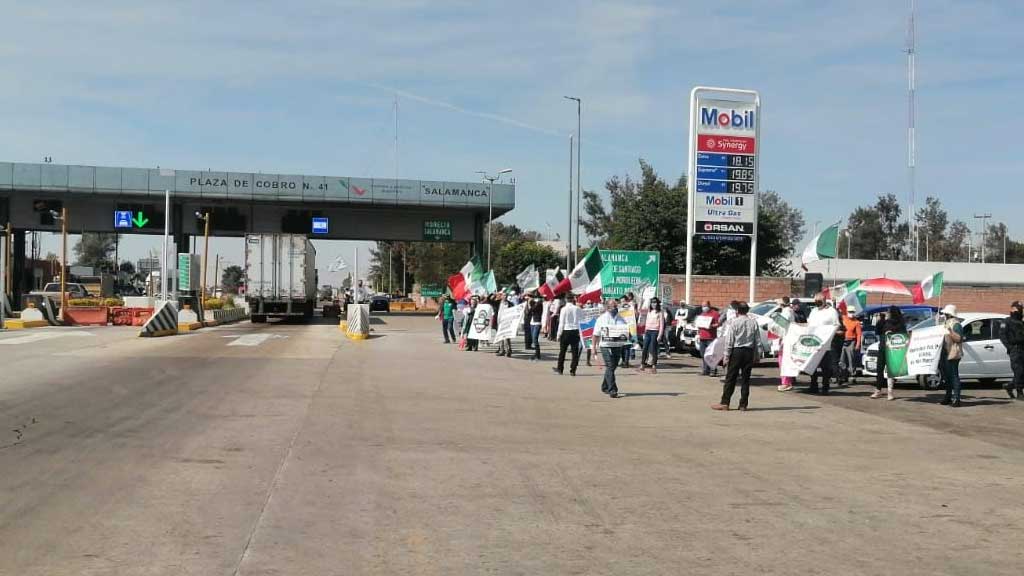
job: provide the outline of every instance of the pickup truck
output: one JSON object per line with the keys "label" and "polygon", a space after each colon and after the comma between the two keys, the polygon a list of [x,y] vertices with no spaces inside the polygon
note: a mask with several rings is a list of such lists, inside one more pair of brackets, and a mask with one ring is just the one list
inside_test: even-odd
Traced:
{"label": "pickup truck", "polygon": [[[42,290],[32,291],[29,295],[45,296],[60,302],[61,296],[61,286],[59,282],[52,282],[45,285]],[[90,297],[90,293],[81,283],[65,283],[65,290],[69,298],[86,298]]]}

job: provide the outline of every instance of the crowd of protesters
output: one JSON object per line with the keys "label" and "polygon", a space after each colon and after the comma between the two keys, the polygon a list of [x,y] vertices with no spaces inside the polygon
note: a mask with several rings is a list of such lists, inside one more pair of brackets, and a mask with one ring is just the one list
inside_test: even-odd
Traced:
{"label": "crowd of protesters", "polygon": [[[481,340],[468,338],[480,304],[490,306],[490,330],[497,331],[499,312],[503,305],[512,306],[525,303],[518,332],[522,334],[523,350],[533,362],[541,360],[541,338],[557,343],[557,356],[552,371],[561,376],[566,372],[575,377],[583,355],[588,367],[595,359],[604,368],[600,390],[614,399],[619,397],[616,369],[629,367],[639,354],[637,372],[657,374],[659,357],[668,357],[671,320],[657,296],[640,303],[633,293],[622,298],[578,304],[576,296],[570,293],[547,300],[537,292],[526,294],[501,292],[457,302],[449,297],[441,298],[438,315],[445,343],[456,344],[465,351],[478,351]],[[741,389],[737,408],[743,412],[749,407],[751,371],[768,348],[777,358],[780,370],[778,392],[793,391],[797,378],[782,375],[785,351],[782,343],[788,326],[803,325],[809,328],[835,328],[805,389],[805,393],[828,395],[832,386],[845,386],[862,365],[864,327],[862,320],[852,315],[843,302],[836,306],[819,293],[806,315],[801,301],[787,297],[777,300],[775,309],[766,314],[774,319],[767,329],[772,334],[766,342],[763,328],[750,314],[750,306],[745,302],[733,301],[721,311],[705,300],[693,321],[697,328],[696,342],[703,376],[717,378],[719,366],[725,367],[721,400],[711,408],[728,411],[737,386]],[[964,330],[955,305],[946,305],[938,314],[937,325],[945,328],[938,371],[947,389],[941,405],[961,406],[961,384],[958,365],[963,357]],[[886,371],[887,343],[892,336],[908,336],[908,326],[899,306],[890,306],[871,327],[879,337],[872,398],[895,399],[895,380]],[[1009,397],[1024,400],[1024,306],[1015,301],[999,335],[1010,359],[1014,378],[1005,387]],[[513,357],[513,337],[487,343],[497,356]],[[585,310],[602,309],[587,314],[597,317],[586,346],[581,326]],[[621,309],[632,309],[636,323],[631,332]]]}

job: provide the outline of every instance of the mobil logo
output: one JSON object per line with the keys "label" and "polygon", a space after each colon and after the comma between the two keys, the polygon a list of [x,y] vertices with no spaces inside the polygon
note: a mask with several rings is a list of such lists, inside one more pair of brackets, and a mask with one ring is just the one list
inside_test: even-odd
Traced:
{"label": "mobil logo", "polygon": [[720,128],[727,129],[752,130],[756,130],[755,113],[753,110],[738,111],[735,109],[727,109],[716,107],[701,106],[700,121],[702,127]]}
{"label": "mobil logo", "polygon": [[731,196],[709,195],[705,195],[705,206],[726,207],[740,207],[744,206],[744,198],[740,196]]}

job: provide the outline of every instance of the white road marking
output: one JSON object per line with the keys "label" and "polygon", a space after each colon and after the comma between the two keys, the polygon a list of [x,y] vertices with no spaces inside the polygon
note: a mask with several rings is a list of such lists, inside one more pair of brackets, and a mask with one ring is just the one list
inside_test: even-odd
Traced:
{"label": "white road marking", "polygon": [[49,331],[47,332],[41,332],[25,335],[0,339],[0,345],[16,345],[36,342],[63,337],[93,337],[94,333],[77,331],[71,332],[65,332]]}
{"label": "white road marking", "polygon": [[251,347],[258,346],[269,339],[288,338],[284,335],[272,334],[250,334],[246,335],[240,336],[229,335],[221,336],[224,338],[235,338],[235,340],[227,344],[229,346],[246,346]]}

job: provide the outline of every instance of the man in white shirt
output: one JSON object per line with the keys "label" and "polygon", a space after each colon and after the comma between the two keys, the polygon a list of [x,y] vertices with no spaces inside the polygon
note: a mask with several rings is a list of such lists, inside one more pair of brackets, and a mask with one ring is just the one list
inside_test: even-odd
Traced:
{"label": "man in white shirt", "polygon": [[596,320],[593,338],[593,348],[595,353],[600,349],[605,367],[604,377],[602,383],[602,391],[614,399],[619,397],[615,375],[615,371],[622,358],[624,346],[629,346],[629,325],[618,313],[618,301],[609,299],[606,303],[606,312]]}
{"label": "man in white shirt", "polygon": [[[826,301],[821,293],[815,295],[814,307],[809,314],[807,323],[809,327],[833,326],[836,331],[844,330],[840,321],[837,310]],[[822,358],[816,371],[811,377],[810,385],[806,392],[812,394],[819,394],[818,374],[820,370],[822,380],[821,395],[829,394],[830,381],[833,375],[833,366],[835,362],[835,354],[832,350],[831,342],[825,344],[829,349]]]}
{"label": "man in white shirt", "polygon": [[575,295],[569,294],[566,298],[566,304],[560,308],[557,335],[560,347],[558,356],[557,365],[553,370],[561,376],[563,373],[567,349],[571,349],[570,375],[575,376],[579,361],[580,331],[579,312]]}

